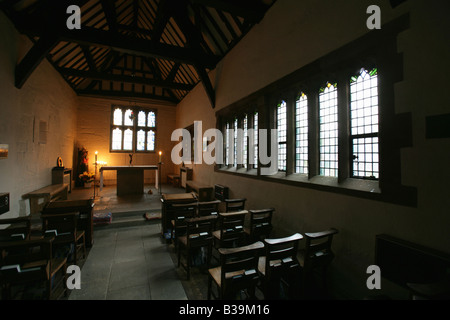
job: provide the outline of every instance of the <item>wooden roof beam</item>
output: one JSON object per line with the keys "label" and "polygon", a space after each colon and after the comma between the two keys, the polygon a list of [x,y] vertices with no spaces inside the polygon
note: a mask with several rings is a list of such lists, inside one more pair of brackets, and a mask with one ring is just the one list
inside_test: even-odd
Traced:
{"label": "wooden roof beam", "polygon": [[157,80],[149,78],[139,77],[129,75],[111,74],[107,74],[99,72],[86,71],[73,69],[69,68],[59,68],[58,70],[61,74],[65,76],[69,76],[85,78],[96,80],[110,81],[130,83],[137,84],[141,84],[159,87],[170,89],[180,90],[184,90],[188,91],[192,89],[193,85],[181,83],[176,83],[169,81],[161,80]]}
{"label": "wooden roof beam", "polygon": [[44,36],[39,39],[15,68],[15,86],[20,89],[24,84],[32,73],[57,43],[57,37],[54,35],[47,35],[49,36]]}

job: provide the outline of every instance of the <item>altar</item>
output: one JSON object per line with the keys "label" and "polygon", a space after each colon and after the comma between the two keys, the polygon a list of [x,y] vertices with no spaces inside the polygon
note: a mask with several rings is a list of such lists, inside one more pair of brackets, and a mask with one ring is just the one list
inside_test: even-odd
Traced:
{"label": "altar", "polygon": [[102,166],[100,169],[100,192],[103,187],[103,172],[107,170],[113,170],[117,171],[117,195],[120,196],[134,194],[144,194],[144,170],[155,170],[155,186],[157,190],[159,187],[159,176],[158,165],[130,165],[128,166]]}

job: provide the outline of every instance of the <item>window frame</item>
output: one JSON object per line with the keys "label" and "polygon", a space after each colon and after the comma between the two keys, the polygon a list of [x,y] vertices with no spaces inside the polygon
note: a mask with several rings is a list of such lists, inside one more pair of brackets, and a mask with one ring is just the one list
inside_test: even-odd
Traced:
{"label": "window frame", "polygon": [[[111,105],[110,128],[110,144],[109,142],[110,153],[156,153],[157,147],[157,134],[158,118],[156,109],[149,108],[145,108],[138,106]],[[145,134],[145,149],[147,149],[148,143],[148,133],[153,130],[154,134],[154,150],[138,150],[138,145],[137,136],[139,130],[144,130]],[[121,150],[113,149],[113,132],[117,128],[122,129]],[[123,129],[132,129],[132,146],[131,150],[124,149],[124,136],[125,130]],[[114,113],[116,109],[122,110],[122,125],[118,125],[114,124]],[[127,110],[131,110],[134,116],[132,125],[125,125],[125,114]],[[146,124],[144,127],[138,125],[138,116],[141,111],[145,112]],[[155,127],[149,127],[147,123],[148,121],[148,116],[150,112],[153,112],[155,116]]]}
{"label": "window frame", "polygon": [[[370,32],[355,40],[230,105],[216,112],[217,122],[221,123],[235,116],[250,105],[256,105],[259,121],[259,129],[267,129],[276,128],[275,105],[277,100],[286,100],[289,114],[294,114],[288,122],[293,124],[288,125],[288,163],[286,172],[278,172],[269,176],[260,175],[259,168],[256,174],[216,164],[215,170],[220,173],[251,177],[263,181],[273,182],[347,195],[408,206],[417,206],[417,187],[407,186],[401,184],[401,149],[412,145],[412,135],[410,131],[399,133],[399,125],[407,129],[411,127],[411,116],[407,113],[395,113],[394,84],[403,78],[403,63],[402,54],[397,51],[397,34],[409,27],[409,15],[407,14],[388,23],[378,32]],[[361,67],[370,70],[374,65],[378,70],[378,101],[379,123],[378,133],[379,157],[379,180],[370,180],[352,177],[352,156],[350,128],[350,79]],[[338,177],[319,176],[319,108],[318,90],[325,81],[336,82],[338,91]],[[308,96],[308,174],[295,173],[295,97],[301,89]]]}

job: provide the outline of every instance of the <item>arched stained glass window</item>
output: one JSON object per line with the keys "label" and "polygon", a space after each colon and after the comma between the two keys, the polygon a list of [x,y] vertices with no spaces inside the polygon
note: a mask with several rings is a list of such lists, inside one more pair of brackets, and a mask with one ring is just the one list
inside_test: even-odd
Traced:
{"label": "arched stained glass window", "polygon": [[284,100],[278,104],[277,109],[277,120],[278,142],[278,170],[282,171],[286,171],[287,147],[287,106]]}
{"label": "arched stained glass window", "polygon": [[243,167],[246,168],[247,168],[248,149],[248,117],[246,114],[243,120],[243,129],[244,133],[243,148]]}
{"label": "arched stained glass window", "polygon": [[320,145],[319,143],[320,151],[320,175],[326,176],[337,177],[338,175],[338,107],[337,88],[337,84],[331,84],[329,81],[324,87],[320,89],[319,97],[319,101]]}
{"label": "arched stained glass window", "polygon": [[156,127],[156,114],[154,112],[150,111],[148,114],[148,119],[147,126],[150,127]]}
{"label": "arched stained glass window", "polygon": [[121,126],[123,122],[123,113],[121,109],[120,108],[116,108],[114,111],[113,116],[113,125],[116,125]]}
{"label": "arched stained glass window", "polygon": [[296,132],[296,173],[308,174],[308,99],[306,95],[302,92],[299,96],[296,101],[296,124],[295,128]]}
{"label": "arched stained glass window", "polygon": [[379,173],[378,135],[379,114],[378,107],[378,86],[377,69],[373,67],[370,71],[363,68],[354,76],[350,78],[350,107],[351,139],[353,155],[352,160],[352,176],[355,177],[371,179],[379,179]]}
{"label": "arched stained glass window", "polygon": [[125,126],[132,126],[134,123],[134,113],[131,109],[127,109],[125,112],[124,123]]}
{"label": "arched stained glass window", "polygon": [[253,147],[254,153],[253,166],[254,168],[258,168],[258,112],[255,112],[253,118],[253,132],[254,138],[253,143],[254,143]]}
{"label": "arched stained glass window", "polygon": [[141,127],[145,127],[146,125],[146,113],[143,111],[139,111],[138,116],[138,126]]}

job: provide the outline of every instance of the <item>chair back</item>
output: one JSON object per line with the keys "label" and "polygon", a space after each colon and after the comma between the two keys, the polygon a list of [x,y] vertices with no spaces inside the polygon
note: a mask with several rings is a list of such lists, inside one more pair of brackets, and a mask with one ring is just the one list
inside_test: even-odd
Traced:
{"label": "chair back", "polygon": [[328,265],[334,259],[334,254],[331,249],[332,240],[334,235],[338,233],[338,230],[334,228],[330,228],[329,230],[319,232],[311,233],[305,233],[306,244],[305,245],[304,265],[304,269],[308,271],[317,267],[324,267]]}
{"label": "chair back", "polygon": [[219,213],[220,233],[220,240],[219,247],[224,248],[229,248],[241,246],[245,243],[246,235],[244,229],[245,218],[248,212],[249,211],[244,210],[242,211],[227,213]]}
{"label": "chair back", "polygon": [[192,203],[173,204],[171,209],[173,210],[174,228],[179,231],[180,229],[184,229],[186,226],[186,219],[196,217],[197,211],[197,201]]}
{"label": "chair back", "polygon": [[40,239],[36,240],[24,240],[16,241],[0,242],[0,251],[2,254],[0,258],[0,284],[16,284],[25,283],[38,280],[48,280],[50,269],[51,271],[52,249],[52,239]]}
{"label": "chair back", "polygon": [[254,295],[255,287],[259,279],[260,275],[258,271],[258,261],[261,251],[265,247],[262,242],[259,241],[252,244],[240,247],[232,248],[220,248],[219,251],[220,255],[221,277],[221,282],[222,298],[227,299],[233,298],[236,293],[242,290],[246,290],[250,295]]}
{"label": "chair back", "polygon": [[262,240],[269,237],[271,232],[273,228],[272,223],[272,216],[275,209],[269,208],[270,209],[253,210],[249,210],[250,216],[250,237],[251,241],[255,241]]}
{"label": "chair back", "polygon": [[213,201],[203,202],[199,202],[198,205],[198,216],[207,216],[213,214],[218,214],[219,210],[220,201],[219,200],[215,200]]}
{"label": "chair back", "polygon": [[272,279],[275,278],[279,278],[289,273],[292,269],[299,268],[299,263],[297,257],[299,243],[303,238],[302,234],[296,233],[288,237],[273,239],[264,239],[265,247],[265,276]]}
{"label": "chair back", "polygon": [[185,219],[186,224],[186,228],[187,246],[191,248],[194,247],[200,247],[207,246],[212,244],[213,238],[213,234],[212,234],[217,216],[213,215],[205,216]]}
{"label": "chair back", "polygon": [[226,205],[226,212],[235,212],[245,210],[245,206],[246,198],[238,198],[236,199],[226,199],[224,200]]}
{"label": "chair back", "polygon": [[1,227],[0,234],[0,241],[9,241],[28,240],[30,236],[31,230],[31,216],[22,217],[5,219],[0,219],[0,225],[5,227]]}
{"label": "chair back", "polygon": [[79,213],[77,212],[71,212],[69,213],[47,214],[41,214],[42,224],[42,229],[45,236],[55,236],[55,241],[61,242],[66,240],[69,242],[74,240],[76,236],[77,232],[77,224]]}

